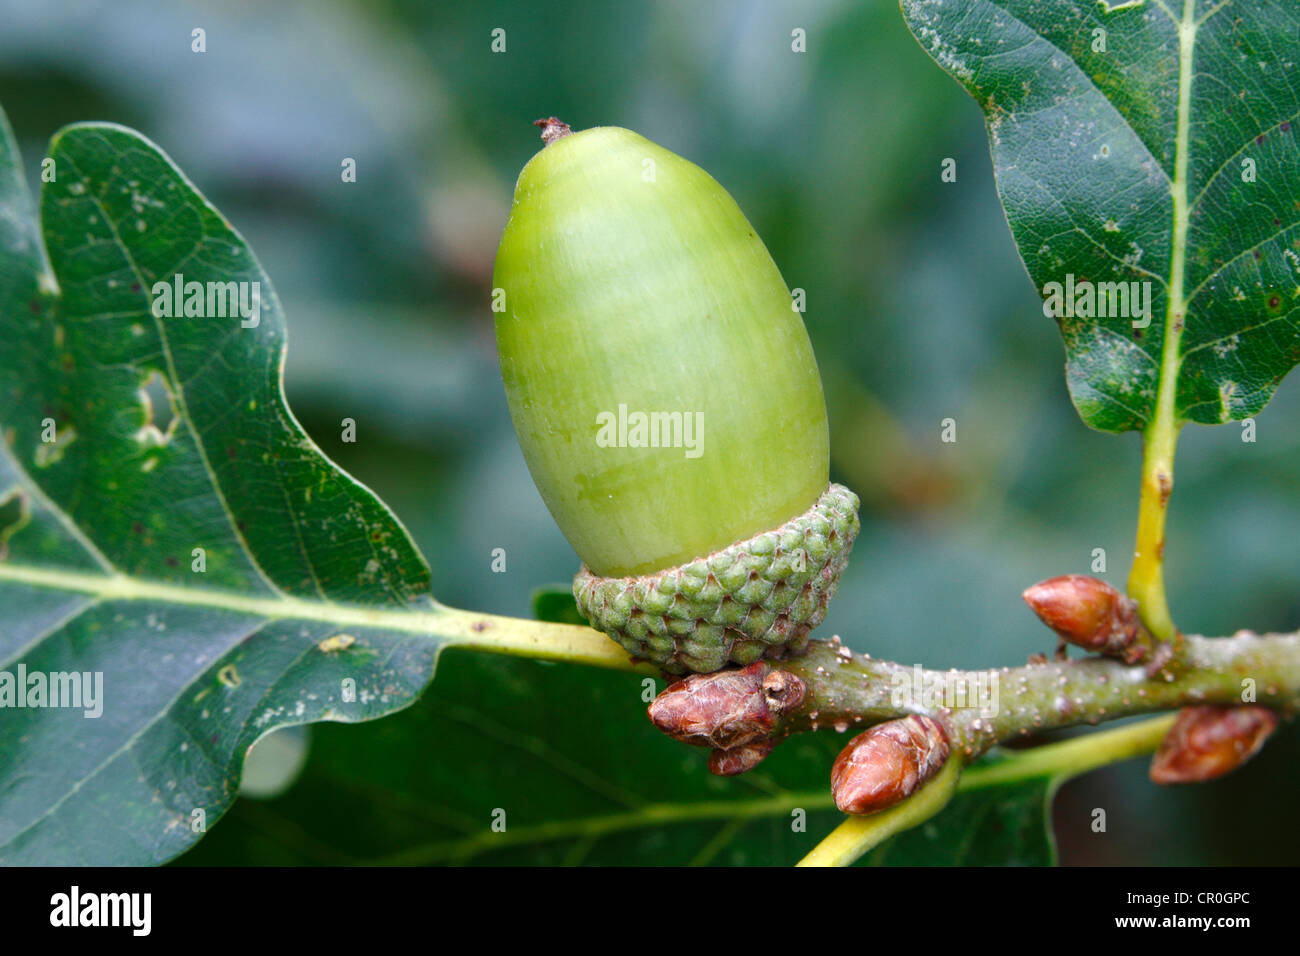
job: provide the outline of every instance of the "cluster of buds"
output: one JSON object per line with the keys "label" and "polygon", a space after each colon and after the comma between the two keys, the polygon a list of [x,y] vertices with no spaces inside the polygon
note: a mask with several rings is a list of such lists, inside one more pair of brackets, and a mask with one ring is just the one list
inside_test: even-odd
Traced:
{"label": "cluster of buds", "polygon": [[[1083,575],[1066,575],[1044,580],[1026,590],[1022,596],[1031,609],[1065,642],[1132,664],[1145,662],[1150,676],[1170,662],[1172,646],[1155,640],[1139,620],[1137,603],[1101,580]],[[1183,708],[1152,761],[1150,776],[1154,782],[1164,784],[1200,782],[1222,776],[1247,762],[1260,748],[1279,722],[1275,712],[1257,705],[1229,706],[1206,705]]]}
{"label": "cluster of buds", "polygon": [[[670,685],[647,709],[655,727],[681,742],[710,749],[709,769],[720,777],[744,773],[760,763],[783,737],[809,723],[816,727],[815,704],[797,666],[784,666],[764,660],[739,668],[691,676]],[[836,758],[830,777],[835,804],[842,812],[861,815],[881,812],[912,796],[939,773],[950,758],[955,738],[946,716],[913,714],[880,722],[854,737]],[[1172,644],[1155,640],[1139,621],[1135,603],[1099,579],[1072,574],[1043,581],[1023,593],[1027,604],[1066,642],[1133,664],[1145,663],[1149,675],[1165,666]],[[1154,757],[1150,779],[1159,784],[1199,782],[1219,777],[1249,761],[1279,724],[1279,714],[1263,705],[1241,704],[1185,706]]]}
{"label": "cluster of buds", "polygon": [[681,742],[714,749],[709,762],[710,770],[717,775],[728,776],[745,772],[761,761],[775,745],[781,719],[801,704],[807,691],[804,682],[794,674],[761,661],[743,668],[691,676],[671,685],[652,702],[648,709],[650,719],[658,729]]}
{"label": "cluster of buds", "polygon": [[[805,700],[806,686],[798,676],[762,661],[743,668],[692,676],[671,685],[652,702],[647,713],[657,728],[680,742],[712,749],[708,766],[715,775],[728,776],[746,772],[766,757],[786,730],[781,723]],[[891,807],[913,794],[942,768],[949,756],[949,734],[941,722],[928,716],[913,715],[878,724],[853,738],[836,759],[830,777],[836,805],[845,813],[868,814]]]}

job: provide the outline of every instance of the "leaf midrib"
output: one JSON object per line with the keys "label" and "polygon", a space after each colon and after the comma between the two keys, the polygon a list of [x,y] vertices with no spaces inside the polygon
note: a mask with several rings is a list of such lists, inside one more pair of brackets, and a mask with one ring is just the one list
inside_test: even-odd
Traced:
{"label": "leaf midrib", "polygon": [[195,606],[231,611],[269,619],[288,618],[336,623],[342,626],[370,627],[408,632],[430,634],[445,626],[448,617],[464,613],[435,604],[435,610],[370,608],[337,603],[326,600],[308,600],[292,596],[261,597],[216,589],[188,587],[143,579],[120,573],[102,575],[0,562],[0,580],[56,590],[92,595],[98,600],[154,601],[165,604]]}
{"label": "leaf midrib", "polygon": [[[1195,43],[1201,21],[1195,20],[1196,0],[1184,0],[1182,21],[1178,22],[1179,50],[1179,83],[1175,141],[1175,169],[1170,185],[1172,205],[1172,233],[1170,267],[1157,400],[1153,415],[1147,426],[1153,440],[1169,439],[1170,433],[1176,433],[1179,425],[1176,408],[1178,375],[1182,360],[1179,349],[1186,322],[1186,302],[1184,296],[1185,263],[1189,214],[1187,180],[1190,144],[1191,97]],[[1171,17],[1173,13],[1160,4]]]}
{"label": "leaf midrib", "polygon": [[330,623],[342,628],[354,627],[418,635],[438,642],[439,646],[460,646],[484,651],[650,674],[658,672],[644,664],[632,664],[625,651],[604,635],[587,627],[473,612],[443,605],[428,595],[427,605],[400,607],[370,607],[294,597],[261,597],[216,589],[189,587],[132,577],[124,574],[102,575],[0,562],[0,581],[92,596],[98,601],[135,601],[198,607],[241,613],[269,621],[289,619]]}

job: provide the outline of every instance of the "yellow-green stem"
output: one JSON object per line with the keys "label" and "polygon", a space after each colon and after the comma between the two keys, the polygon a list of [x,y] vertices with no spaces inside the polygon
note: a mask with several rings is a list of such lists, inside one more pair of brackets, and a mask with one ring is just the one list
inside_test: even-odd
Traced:
{"label": "yellow-green stem", "polygon": [[892,808],[865,816],[849,817],[798,863],[799,867],[830,866],[848,866],[867,851],[895,834],[914,827],[938,813],[949,802],[956,791],[961,775],[962,760],[954,753],[937,776],[910,797]]}
{"label": "yellow-green stem", "polygon": [[1186,303],[1184,291],[1185,257],[1189,217],[1187,179],[1194,47],[1197,29],[1195,0],[1184,0],[1182,20],[1178,24],[1179,46],[1179,93],[1176,134],[1175,167],[1170,186],[1172,205],[1172,242],[1168,296],[1160,369],[1160,383],[1155,412],[1143,433],[1144,453],[1135,556],[1128,584],[1129,595],[1138,601],[1142,620],[1157,639],[1172,640],[1178,634],[1167,604],[1163,573],[1166,515],[1173,484],[1173,463],[1180,422],[1176,412],[1177,384],[1180,362],[1180,342],[1186,319]]}
{"label": "yellow-green stem", "polygon": [[1163,576],[1163,560],[1168,502],[1173,485],[1173,463],[1178,431],[1178,424],[1162,421],[1158,407],[1157,416],[1144,434],[1144,451],[1140,500],[1134,559],[1128,582],[1128,594],[1138,602],[1142,621],[1157,639],[1170,640],[1176,635],[1176,629],[1168,605]]}

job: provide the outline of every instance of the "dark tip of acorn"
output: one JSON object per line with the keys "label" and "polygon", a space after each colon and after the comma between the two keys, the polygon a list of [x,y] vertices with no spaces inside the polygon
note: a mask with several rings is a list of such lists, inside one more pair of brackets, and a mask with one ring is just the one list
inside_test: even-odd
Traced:
{"label": "dark tip of acorn", "polygon": [[1155,754],[1150,769],[1150,778],[1157,784],[1197,783],[1223,776],[1245,763],[1259,751],[1267,738],[1278,726],[1279,718],[1272,710],[1258,705],[1234,706],[1203,705],[1183,708]]}
{"label": "dark tip of acorn", "polygon": [[549,145],[558,140],[573,133],[571,127],[557,117],[551,117],[535,120],[533,124],[541,129],[541,136],[545,145]]}

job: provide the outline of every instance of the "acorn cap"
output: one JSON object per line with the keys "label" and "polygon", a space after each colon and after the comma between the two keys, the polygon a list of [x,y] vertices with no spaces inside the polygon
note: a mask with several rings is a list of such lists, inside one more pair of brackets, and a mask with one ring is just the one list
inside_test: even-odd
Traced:
{"label": "acorn cap", "polygon": [[748,665],[762,658],[776,658],[804,649],[810,632],[823,620],[860,528],[857,494],[833,482],[810,509],[778,526],[688,563],[646,575],[608,578],[595,575],[583,564],[572,586],[579,609],[592,625],[620,643],[634,658],[655,662],[667,673],[712,672],[731,664]]}

